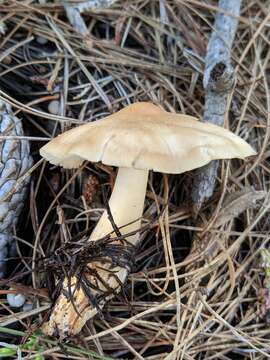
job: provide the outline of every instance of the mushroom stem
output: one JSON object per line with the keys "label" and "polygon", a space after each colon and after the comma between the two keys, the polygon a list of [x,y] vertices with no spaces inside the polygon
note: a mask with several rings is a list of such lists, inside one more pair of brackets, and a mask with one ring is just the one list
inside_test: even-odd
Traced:
{"label": "mushroom stem", "polygon": [[[140,228],[140,221],[143,211],[148,175],[148,170],[140,170],[129,168],[119,168],[113,191],[110,198],[109,203],[110,210],[114,221],[117,227],[123,227],[120,231],[123,235]],[[113,228],[108,216],[107,211],[105,210],[90,237],[90,240],[97,240],[112,232]],[[138,233],[128,238],[129,242],[135,245],[138,239]],[[126,224],[130,225],[125,226]]]}
{"label": "mushroom stem", "polygon": [[[115,224],[119,228],[122,235],[124,235],[139,229],[144,206],[148,175],[148,170],[139,170],[128,168],[119,168],[113,191],[110,198],[109,203],[110,210]],[[63,284],[63,291],[57,300],[48,322],[43,327],[43,331],[49,335],[57,333],[62,337],[77,334],[82,328],[85,323],[97,313],[97,309],[90,304],[88,299],[81,287],[74,291],[77,281],[74,276],[71,281],[71,289],[74,293],[72,298],[77,311],[76,313],[73,305],[65,295],[68,289],[68,283],[66,279]],[[89,263],[88,268],[95,269],[102,281],[98,280],[96,276],[91,275],[87,276],[89,282],[99,290],[91,289],[93,297],[100,295],[103,291],[107,291],[108,287],[113,290],[107,297],[98,303],[100,308],[104,306],[105,302],[111,298],[115,292],[119,292],[128,274],[127,268],[116,266],[113,269],[109,263],[102,263],[99,261]],[[89,240],[94,241],[104,237],[110,233],[114,236],[112,224],[108,217],[107,210],[105,210],[92,233]],[[128,237],[127,241],[135,246],[139,239],[139,233]],[[114,275],[112,277],[112,270]]]}

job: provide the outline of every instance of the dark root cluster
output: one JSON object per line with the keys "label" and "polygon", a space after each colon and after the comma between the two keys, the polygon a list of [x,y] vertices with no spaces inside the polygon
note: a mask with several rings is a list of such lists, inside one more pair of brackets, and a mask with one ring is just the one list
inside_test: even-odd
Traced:
{"label": "dark root cluster", "polygon": [[[106,265],[101,269],[109,272],[111,276],[115,276],[115,268],[124,268],[130,272],[134,262],[134,246],[127,242],[125,239],[120,241],[116,238],[111,238],[108,236],[96,241],[90,241],[86,236],[79,241],[71,241],[61,247],[48,257],[43,258],[38,260],[38,268],[42,270],[46,273],[50,296],[53,302],[56,300],[62,290],[64,278],[68,278],[68,292],[64,292],[71,302],[74,293],[80,286],[93,306],[99,308],[98,304],[106,297],[114,293],[115,289],[110,288],[103,280],[99,274],[98,270],[95,266],[98,262],[99,270],[102,264]],[[76,289],[71,292],[71,279],[76,276],[77,282]],[[95,286],[94,284],[103,284],[102,289]],[[90,276],[92,280],[95,277],[97,281],[89,281]],[[121,288],[123,284],[118,283]],[[94,293],[99,295],[93,295],[93,289]]]}

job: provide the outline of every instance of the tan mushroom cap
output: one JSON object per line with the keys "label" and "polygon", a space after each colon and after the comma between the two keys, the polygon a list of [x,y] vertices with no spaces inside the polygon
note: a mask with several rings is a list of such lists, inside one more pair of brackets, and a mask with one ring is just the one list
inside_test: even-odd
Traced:
{"label": "tan mushroom cap", "polygon": [[167,173],[180,173],[200,167],[215,159],[245,158],[256,153],[244,140],[225,129],[211,124],[199,122],[196,118],[186,115],[169,113],[150,103],[141,102],[129,106],[114,114],[97,121],[74,128],[58,136],[41,148],[40,154],[52,163],[67,168],[76,168],[85,160],[121,167],[152,170]]}

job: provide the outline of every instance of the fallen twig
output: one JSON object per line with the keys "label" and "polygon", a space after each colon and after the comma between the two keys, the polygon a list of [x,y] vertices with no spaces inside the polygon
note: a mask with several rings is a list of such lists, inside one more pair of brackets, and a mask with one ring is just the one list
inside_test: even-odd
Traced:
{"label": "fallen twig", "polygon": [[[221,11],[216,14],[215,22],[213,31],[209,41],[205,62],[204,80],[205,98],[205,102],[203,120],[221,126],[222,126],[226,115],[227,97],[234,83],[234,71],[230,61],[231,57],[231,49],[238,23],[237,18],[240,12],[241,0],[219,0],[219,8]],[[205,200],[213,195],[218,166],[218,161],[214,161],[197,171],[192,194],[193,205],[195,214],[197,214]]]}
{"label": "fallen twig", "polygon": [[[77,32],[84,36],[89,37],[89,32],[86,25],[84,20],[81,14],[83,11],[111,6],[116,0],[96,0],[84,1],[77,3],[72,3],[68,0],[63,0],[63,4],[69,21],[72,26],[74,27]],[[90,45],[89,41],[91,40],[89,38],[88,40],[88,44]]]}
{"label": "fallen twig", "polygon": [[80,13],[80,11],[77,6],[70,4],[68,0],[63,0],[63,4],[69,21],[70,23],[74,28],[77,32],[84,36],[87,36],[89,32],[88,31],[87,27]]}
{"label": "fallen twig", "polygon": [[82,1],[76,4],[76,8],[78,9],[80,13],[85,11],[93,9],[106,8],[110,6],[118,0],[89,0],[87,1]]}

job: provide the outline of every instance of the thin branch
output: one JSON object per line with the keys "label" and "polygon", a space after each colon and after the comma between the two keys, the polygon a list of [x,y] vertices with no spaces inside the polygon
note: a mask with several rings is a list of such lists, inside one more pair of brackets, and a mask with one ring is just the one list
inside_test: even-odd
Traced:
{"label": "thin branch", "polygon": [[82,1],[77,4],[76,3],[76,8],[78,9],[80,13],[90,10],[95,9],[105,8],[109,7],[117,1],[118,0],[89,0],[87,1]]}
{"label": "thin branch", "polygon": [[[217,12],[213,31],[209,41],[205,62],[204,81],[203,81],[205,93],[204,121],[223,126],[226,113],[227,101],[228,95],[232,88],[235,80],[234,74],[234,70],[231,64],[231,49],[238,23],[237,17],[240,13],[241,0],[219,0],[219,6],[220,12]],[[218,161],[212,161],[210,164],[202,168],[197,171],[192,194],[192,199],[194,206],[194,212],[197,214],[205,200],[212,196],[214,190],[218,167]]]}
{"label": "thin branch", "polygon": [[108,7],[112,5],[116,0],[96,0],[84,1],[77,3],[72,3],[68,0],[63,0],[63,4],[69,21],[76,31],[84,36],[88,36],[89,32],[81,14],[82,12],[93,9],[98,9]]}
{"label": "thin branch", "polygon": [[74,28],[77,32],[84,36],[87,36],[89,33],[86,25],[83,19],[77,6],[70,4],[68,0],[63,0],[63,4],[69,21],[70,23]]}

